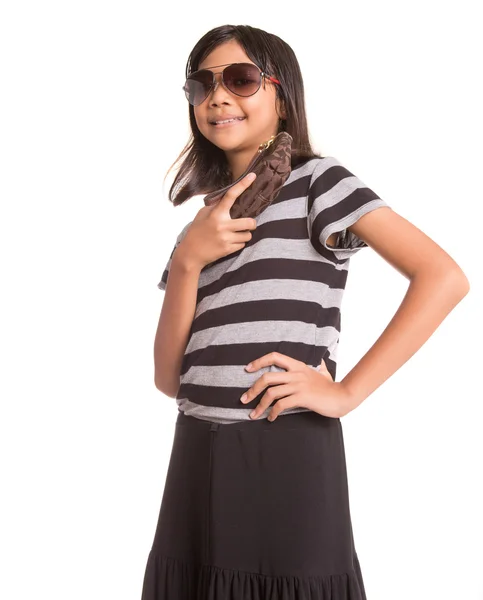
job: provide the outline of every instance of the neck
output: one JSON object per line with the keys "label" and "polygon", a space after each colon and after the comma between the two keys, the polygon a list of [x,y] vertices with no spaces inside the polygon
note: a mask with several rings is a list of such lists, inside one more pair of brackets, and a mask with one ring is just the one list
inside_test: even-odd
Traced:
{"label": "neck", "polygon": [[[225,153],[232,175],[232,183],[238,179],[247,169],[258,153],[260,149],[261,144],[259,144],[255,147],[251,147],[245,150],[229,151]],[[269,137],[261,143],[264,144],[273,138]],[[274,133],[272,137],[276,137]]]}

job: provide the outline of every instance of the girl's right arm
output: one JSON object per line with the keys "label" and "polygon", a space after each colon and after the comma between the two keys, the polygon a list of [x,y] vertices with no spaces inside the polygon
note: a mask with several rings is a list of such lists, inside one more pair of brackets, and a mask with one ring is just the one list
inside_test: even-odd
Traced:
{"label": "girl's right arm", "polygon": [[155,386],[164,394],[172,398],[176,397],[180,382],[181,366],[195,312],[198,287],[198,282],[201,266],[190,259],[183,250],[185,249],[180,245],[173,254],[169,276],[155,338],[154,346]]}
{"label": "girl's right arm", "polygon": [[257,227],[257,221],[252,218],[231,219],[230,209],[237,198],[255,179],[248,175],[227,191],[221,200],[215,205],[201,208],[187,230],[186,234],[173,253],[165,290],[165,295],[156,333],[154,346],[155,384],[156,388],[169,397],[175,398],[179,389],[182,363],[196,309],[199,277],[204,266],[243,248],[253,235],[249,232]]}

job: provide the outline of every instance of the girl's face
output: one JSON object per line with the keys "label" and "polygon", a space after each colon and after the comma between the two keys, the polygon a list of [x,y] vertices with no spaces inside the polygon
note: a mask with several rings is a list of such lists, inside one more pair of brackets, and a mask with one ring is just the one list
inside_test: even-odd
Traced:
{"label": "girl's face", "polygon": [[[240,152],[244,157],[246,162],[254,155],[261,143],[267,140],[278,132],[280,117],[284,118],[284,113],[277,113],[277,109],[275,84],[264,78],[258,91],[250,97],[244,97],[238,96],[225,88],[221,82],[223,65],[238,62],[248,62],[254,64],[237,41],[231,40],[216,47],[199,65],[198,69],[207,69],[216,72],[215,77],[219,84],[200,105],[193,107],[197,125],[202,134],[210,141],[225,152],[229,161],[232,165],[238,163],[241,157]],[[214,119],[223,119],[226,114],[245,117],[245,119],[229,126],[219,128],[209,122]]]}

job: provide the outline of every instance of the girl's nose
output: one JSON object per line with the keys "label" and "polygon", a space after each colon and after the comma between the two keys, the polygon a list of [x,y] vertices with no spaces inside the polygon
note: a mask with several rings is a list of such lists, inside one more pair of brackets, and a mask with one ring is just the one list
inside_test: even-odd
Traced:
{"label": "girl's nose", "polygon": [[220,86],[225,93],[228,93],[228,90],[226,90],[222,83],[222,74],[221,72],[214,74],[215,80],[215,82],[212,89],[211,90],[210,95],[212,98]]}

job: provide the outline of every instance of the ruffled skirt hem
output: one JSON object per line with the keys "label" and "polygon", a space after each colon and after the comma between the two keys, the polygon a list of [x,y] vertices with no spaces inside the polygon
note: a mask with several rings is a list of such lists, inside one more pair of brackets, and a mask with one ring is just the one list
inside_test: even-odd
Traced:
{"label": "ruffled skirt hem", "polygon": [[144,580],[142,600],[316,600],[366,600],[358,559],[356,554],[354,568],[351,572],[318,576],[274,576],[222,568],[211,565],[195,565],[172,557],[162,556],[151,551],[149,555]]}

